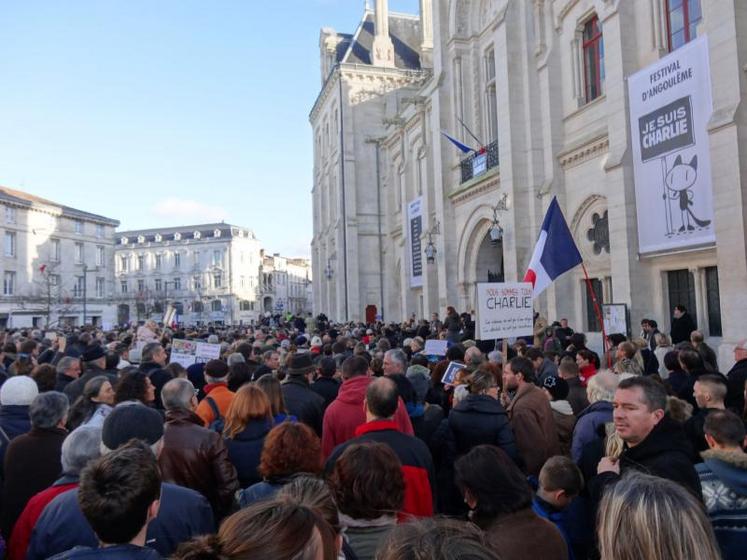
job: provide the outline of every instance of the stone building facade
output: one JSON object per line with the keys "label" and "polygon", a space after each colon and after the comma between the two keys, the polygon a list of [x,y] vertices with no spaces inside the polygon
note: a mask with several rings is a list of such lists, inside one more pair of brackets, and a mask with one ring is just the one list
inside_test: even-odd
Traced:
{"label": "stone building facade", "polygon": [[101,326],[114,323],[116,316],[116,307],[113,303],[114,254],[114,233],[118,221],[59,204],[18,190],[0,187],[1,223],[3,244],[2,263],[2,291],[0,295],[0,328],[36,327],[41,328],[54,328],[65,325],[95,324]]}
{"label": "stone building facade", "polygon": [[305,315],[313,311],[311,294],[312,286],[311,265],[309,259],[283,257],[277,253],[270,255],[263,255],[261,262],[260,277],[260,290],[261,308],[263,313],[278,314],[292,313]]}
{"label": "stone building facade", "polygon": [[223,223],[119,232],[115,241],[115,289],[119,323],[154,319],[161,322],[170,306],[174,308],[180,322],[187,324],[250,324],[258,319],[261,310],[257,300],[261,259],[260,243],[251,230]]}
{"label": "stone building facade", "polygon": [[[314,291],[315,307],[336,319],[363,320],[372,305],[386,321],[426,315],[452,305],[467,312],[475,307],[475,282],[522,279],[546,208],[556,195],[583,256],[595,291],[603,302],[626,304],[633,335],[642,317],[654,318],[668,332],[672,305],[685,303],[712,344],[721,345],[722,369],[730,364],[732,343],[747,336],[747,199],[747,163],[742,140],[747,132],[747,107],[742,103],[747,85],[747,3],[735,0],[717,2],[658,0],[445,0],[422,3],[418,20],[387,12],[385,0],[377,2],[352,37],[323,29],[321,39],[323,89],[310,115],[315,138],[313,266],[323,276]],[[627,78],[699,36],[708,38],[713,110],[708,126],[715,243],[660,252],[640,253]],[[566,274],[539,298],[535,306],[550,318],[567,317],[577,330],[597,331],[581,268]],[[415,200],[422,210],[419,246],[435,249],[434,263],[424,263],[418,283],[413,282],[407,208]],[[417,68],[392,67],[366,37],[379,37],[377,27],[397,45],[410,44],[418,57]],[[418,43],[399,40],[397,24],[412,20],[422,40]],[[466,156],[441,134],[442,130],[483,153]],[[430,43],[422,29],[433,29]]]}

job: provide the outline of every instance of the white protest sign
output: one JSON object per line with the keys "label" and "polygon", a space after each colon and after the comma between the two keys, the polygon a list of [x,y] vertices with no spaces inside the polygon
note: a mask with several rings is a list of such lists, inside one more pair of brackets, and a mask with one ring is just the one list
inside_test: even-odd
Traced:
{"label": "white protest sign", "polygon": [[628,78],[631,136],[640,253],[645,253],[699,245],[715,242],[708,124],[712,111],[712,100],[708,43],[707,37],[703,36],[688,43]]}
{"label": "white protest sign", "polygon": [[425,340],[425,347],[423,353],[426,355],[445,356],[448,346],[448,341],[444,340]]}
{"label": "white protest sign", "polygon": [[533,334],[533,288],[531,283],[515,282],[505,283],[477,283],[477,337],[481,340],[491,340],[512,337],[529,336]]}
{"label": "white protest sign", "polygon": [[628,329],[626,308],[625,304],[602,304],[602,314],[606,335],[617,333],[627,336]]}
{"label": "white protest sign", "polygon": [[210,360],[215,359],[220,359],[221,345],[219,344],[212,344],[199,342],[201,343],[197,343],[195,354],[195,363],[206,363]]}
{"label": "white protest sign", "polygon": [[178,339],[173,339],[172,342],[170,358],[170,363],[178,363],[185,368],[195,363],[195,355],[197,347],[197,343],[193,341]]}

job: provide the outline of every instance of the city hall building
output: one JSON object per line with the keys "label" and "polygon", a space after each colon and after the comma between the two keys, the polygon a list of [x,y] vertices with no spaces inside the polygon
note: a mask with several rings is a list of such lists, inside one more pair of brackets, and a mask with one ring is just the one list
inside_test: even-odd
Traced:
{"label": "city hall building", "polygon": [[[464,312],[475,309],[476,282],[521,280],[525,272],[548,204],[557,197],[601,303],[625,305],[631,334],[638,334],[641,318],[652,318],[667,333],[673,305],[684,304],[712,343],[720,346],[721,370],[730,366],[732,344],[747,336],[747,246],[745,205],[747,108],[742,102],[747,84],[747,3],[737,0],[536,0],[528,3],[505,0],[421,0],[419,16],[389,13],[387,0],[377,0],[350,35],[323,28],[320,38],[322,88],[310,114],[314,141],[314,232],[311,261],[319,280],[314,285],[314,307],[335,319],[398,321],[444,311],[449,304]],[[559,279],[535,301],[535,307],[550,319],[567,317],[574,328],[592,333],[599,330],[580,266]],[[466,146],[463,153],[444,133]]]}

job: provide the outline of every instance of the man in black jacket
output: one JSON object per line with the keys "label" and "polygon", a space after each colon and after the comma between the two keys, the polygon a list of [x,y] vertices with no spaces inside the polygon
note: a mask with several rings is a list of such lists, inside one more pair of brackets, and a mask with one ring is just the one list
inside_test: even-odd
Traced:
{"label": "man in black jacket", "polygon": [[671,335],[672,343],[676,345],[681,342],[689,342],[691,333],[697,329],[696,324],[683,305],[677,305],[674,306],[673,317],[671,324]]}
{"label": "man in black jacket", "polygon": [[736,362],[727,375],[728,381],[728,389],[726,401],[726,406],[741,417],[744,411],[745,406],[744,393],[745,382],[747,379],[747,340],[741,340],[734,346],[734,357]]}
{"label": "man in black jacket", "polygon": [[338,394],[340,386],[340,383],[334,376],[337,370],[337,362],[332,358],[323,358],[319,365],[317,379],[311,385],[311,389],[324,398],[324,411],[330,403],[334,401]]}
{"label": "man in black jacket", "polygon": [[598,476],[591,481],[598,491],[592,493],[601,496],[602,486],[617,479],[629,468],[671,480],[680,484],[700,499],[702,498],[699,478],[693,464],[695,455],[682,427],[666,415],[667,396],[663,387],[649,378],[638,376],[620,381],[613,401],[614,411],[613,416],[616,432],[625,443],[623,451],[619,458],[603,457],[597,468]]}
{"label": "man in black jacket", "polygon": [[312,390],[310,383],[315,368],[310,353],[304,352],[294,354],[287,369],[287,377],[282,386],[282,390],[287,410],[292,415],[296,416],[298,420],[308,425],[321,437],[324,412],[324,398]]}

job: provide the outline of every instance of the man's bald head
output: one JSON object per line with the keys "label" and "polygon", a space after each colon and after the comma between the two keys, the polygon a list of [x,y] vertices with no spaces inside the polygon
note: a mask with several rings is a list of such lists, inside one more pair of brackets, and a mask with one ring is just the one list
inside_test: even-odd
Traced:
{"label": "man's bald head", "polygon": [[398,407],[399,401],[399,395],[397,386],[392,380],[385,377],[381,377],[374,380],[368,387],[366,393],[366,405],[367,411],[371,417],[379,419],[388,419],[393,417]]}

